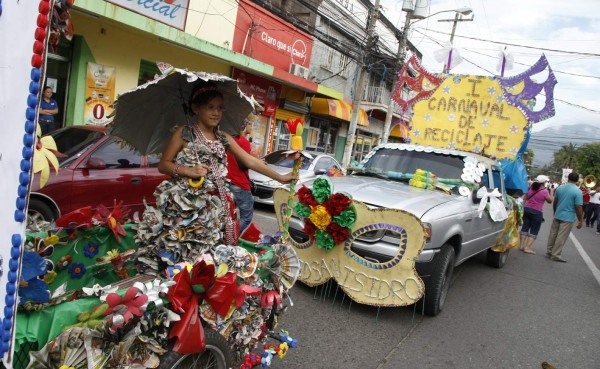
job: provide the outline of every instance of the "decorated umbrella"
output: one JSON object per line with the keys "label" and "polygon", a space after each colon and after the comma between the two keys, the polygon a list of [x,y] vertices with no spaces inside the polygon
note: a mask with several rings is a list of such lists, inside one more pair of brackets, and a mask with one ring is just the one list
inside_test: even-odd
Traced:
{"label": "decorated umbrella", "polygon": [[116,103],[116,107],[111,134],[121,138],[144,155],[163,152],[171,136],[171,131],[175,126],[193,124],[189,100],[191,93],[197,85],[205,81],[211,81],[217,84],[220,92],[224,95],[226,109],[220,123],[221,130],[231,134],[238,133],[244,120],[254,109],[257,104],[254,99],[243,94],[237,85],[237,81],[223,75],[203,72],[194,72],[176,68],[164,63],[158,63],[163,75],[119,96]]}

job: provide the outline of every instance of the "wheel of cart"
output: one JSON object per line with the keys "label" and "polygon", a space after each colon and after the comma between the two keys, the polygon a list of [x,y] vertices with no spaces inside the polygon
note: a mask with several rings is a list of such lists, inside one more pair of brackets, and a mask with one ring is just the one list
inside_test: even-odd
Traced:
{"label": "wheel of cart", "polygon": [[204,332],[206,343],[206,348],[202,353],[194,354],[180,354],[173,351],[170,351],[162,356],[158,369],[227,369],[233,367],[233,355],[229,348],[226,339],[215,331],[205,328]]}

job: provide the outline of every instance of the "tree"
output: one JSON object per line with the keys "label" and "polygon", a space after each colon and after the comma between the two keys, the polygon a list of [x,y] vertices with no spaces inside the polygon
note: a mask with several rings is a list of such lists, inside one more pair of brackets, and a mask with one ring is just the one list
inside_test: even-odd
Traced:
{"label": "tree", "polygon": [[600,177],[600,143],[593,143],[584,145],[576,150],[576,162],[577,172],[584,176],[589,175],[594,175],[598,180]]}
{"label": "tree", "polygon": [[577,148],[572,142],[567,145],[563,145],[558,151],[554,153],[553,167],[562,168],[573,168],[576,162],[576,158]]}

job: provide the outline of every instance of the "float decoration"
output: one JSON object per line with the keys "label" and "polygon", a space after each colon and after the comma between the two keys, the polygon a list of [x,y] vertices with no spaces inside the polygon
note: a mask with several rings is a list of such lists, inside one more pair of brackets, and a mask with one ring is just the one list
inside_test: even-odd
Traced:
{"label": "float decoration", "polygon": [[[289,118],[286,123],[288,129],[291,135],[291,149],[289,157],[294,159],[294,162],[292,170],[292,174],[294,178],[298,178],[303,159],[303,142],[302,137],[304,122],[303,118],[297,118],[293,120]],[[289,223],[292,213],[293,198],[295,191],[296,179],[293,179],[290,184],[288,203],[288,210],[286,214],[285,224],[283,231],[286,239],[290,239],[289,230]]]}
{"label": "float decoration", "polygon": [[[424,292],[424,285],[415,269],[415,261],[425,244],[425,230],[419,219],[408,212],[392,209],[370,209],[364,204],[341,194],[334,193],[327,180],[318,180],[312,190],[302,187],[293,201],[298,204],[295,210],[297,215],[305,218],[305,222],[315,228],[315,236],[305,242],[297,242],[292,238],[287,239],[303,263],[299,279],[308,286],[318,286],[334,278],[341,289],[353,300],[360,303],[377,306],[403,306],[413,304],[421,298]],[[351,248],[353,242],[364,234],[379,231],[388,232],[398,239],[398,252],[390,261],[379,263],[365,259],[353,252]],[[333,241],[323,243],[319,238],[314,221],[323,227],[328,217],[340,223],[337,227],[346,229],[348,234],[344,241],[334,247],[329,247]],[[281,230],[284,229],[289,193],[283,189],[277,189],[274,194],[276,216]],[[334,237],[321,230],[325,234],[333,240]]]}
{"label": "float decoration", "polygon": [[[413,55],[403,67],[399,73],[399,80],[396,89],[393,93],[392,98],[400,107],[405,114],[416,102],[427,99],[432,95],[436,88],[440,85],[443,80],[443,78],[430,73],[421,65],[417,58]],[[405,84],[411,92],[410,96],[414,96],[408,100],[401,99]],[[409,72],[409,69],[415,71],[415,77],[412,77]]]}
{"label": "float decoration", "polygon": [[[415,144],[471,152],[499,160],[514,160],[518,154],[529,133],[531,123],[536,123],[554,115],[553,90],[556,83],[556,79],[544,55],[526,72],[513,77],[490,77],[470,75],[438,75],[435,80],[421,67],[416,68],[416,77],[401,73],[399,87],[392,97],[411,118],[408,137],[408,141]],[[545,95],[545,104],[540,111],[534,111],[531,105],[542,91]],[[544,82],[534,83],[531,77],[547,70],[548,77]],[[400,93],[404,84],[412,91],[411,98],[405,100]],[[418,65],[414,55],[407,65]],[[423,84],[424,79],[435,83]]]}

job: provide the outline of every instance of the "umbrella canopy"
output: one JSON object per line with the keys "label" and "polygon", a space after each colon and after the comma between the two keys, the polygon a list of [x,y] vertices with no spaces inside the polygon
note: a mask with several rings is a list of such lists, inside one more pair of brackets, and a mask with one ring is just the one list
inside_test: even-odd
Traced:
{"label": "umbrella canopy", "polygon": [[170,72],[121,95],[117,99],[111,134],[121,138],[144,155],[163,152],[171,136],[172,130],[175,126],[194,124],[188,104],[190,96],[195,87],[204,81],[212,81],[217,85],[225,100],[225,109],[220,125],[220,129],[230,134],[238,134],[245,119],[253,110],[256,103],[254,99],[243,94],[237,85],[237,81],[223,75],[201,72],[193,72],[181,69],[173,68]]}

